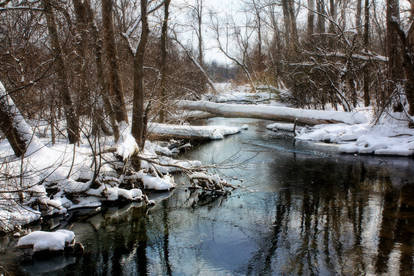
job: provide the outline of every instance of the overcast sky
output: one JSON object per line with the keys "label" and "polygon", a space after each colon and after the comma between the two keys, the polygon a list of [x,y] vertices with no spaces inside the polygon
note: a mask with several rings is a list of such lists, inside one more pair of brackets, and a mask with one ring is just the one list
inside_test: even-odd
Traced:
{"label": "overcast sky", "polygon": [[[204,0],[204,8],[203,12],[204,16],[203,34],[204,44],[204,57],[207,62],[216,61],[223,64],[232,64],[217,48],[216,45],[215,37],[209,27],[210,23],[210,18],[209,14],[211,10],[220,17],[224,17],[226,14],[230,14],[236,17],[241,14],[242,4],[240,0]],[[172,1],[174,4],[172,8],[172,22],[179,22],[185,25],[189,24],[191,20],[188,14],[185,13],[185,3],[194,3],[194,0],[178,0]],[[193,46],[196,50],[197,44],[196,45],[197,38],[190,28],[184,28],[183,32],[180,35],[180,39],[186,44],[193,41]]]}

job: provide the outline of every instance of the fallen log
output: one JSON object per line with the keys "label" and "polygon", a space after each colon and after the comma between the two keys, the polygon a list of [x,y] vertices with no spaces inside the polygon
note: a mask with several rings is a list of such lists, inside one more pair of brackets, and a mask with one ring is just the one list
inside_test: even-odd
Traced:
{"label": "fallen log", "polygon": [[355,124],[368,122],[368,120],[364,114],[356,112],[351,112],[331,111],[319,110],[301,109],[277,106],[257,105],[228,104],[208,102],[209,101],[191,101],[184,100],[177,102],[178,108],[189,110],[195,110],[207,112],[214,114],[218,117],[241,118],[252,118],[279,121],[294,122],[296,119],[298,124],[304,124],[311,125],[333,123],[338,123]]}
{"label": "fallen log", "polygon": [[156,123],[151,123],[148,127],[148,132],[151,138],[158,139],[176,139],[199,140],[213,140],[222,139],[228,135],[239,133],[242,130],[238,127],[218,126],[203,126],[181,125],[162,124]]}

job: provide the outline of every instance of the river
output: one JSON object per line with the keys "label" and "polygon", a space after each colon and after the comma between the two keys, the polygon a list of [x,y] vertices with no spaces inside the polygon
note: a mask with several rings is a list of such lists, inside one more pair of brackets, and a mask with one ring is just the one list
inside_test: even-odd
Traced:
{"label": "river", "polygon": [[[58,255],[52,258],[30,260],[22,257],[18,251],[11,248],[15,241],[11,236],[0,237],[0,268],[12,274],[91,275],[279,275],[317,274],[322,275],[343,274],[347,275],[384,274],[413,275],[414,239],[414,160],[410,158],[395,158],[343,155],[327,150],[322,151],[309,144],[294,143],[292,138],[284,135],[277,135],[265,129],[266,121],[216,118],[209,120],[208,124],[249,125],[249,129],[225,139],[198,145],[181,158],[199,159],[206,163],[233,164],[232,168],[218,169],[219,174],[242,186],[225,197],[210,197],[180,186],[170,193],[159,193],[150,195],[158,204],[148,209],[138,204],[132,204],[121,207],[105,207],[100,211],[80,210],[64,220],[57,218],[34,227],[46,229],[57,227],[71,228],[75,233],[77,240],[85,245],[85,254],[80,257]],[[177,176],[179,182],[185,180]]]}

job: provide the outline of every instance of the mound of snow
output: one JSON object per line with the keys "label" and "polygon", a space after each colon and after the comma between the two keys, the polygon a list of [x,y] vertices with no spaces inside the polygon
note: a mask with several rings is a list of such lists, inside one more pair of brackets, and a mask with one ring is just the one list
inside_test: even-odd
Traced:
{"label": "mound of snow", "polygon": [[302,130],[296,138],[301,140],[320,141],[339,144],[339,151],[346,153],[359,153],[364,154],[387,155],[410,156],[414,155],[414,129],[407,128],[407,123],[404,119],[403,114],[398,114],[394,113],[391,117],[382,118],[378,124],[372,125],[368,123],[351,125],[343,124],[321,125],[315,126],[309,130]]}
{"label": "mound of snow", "polygon": [[58,230],[54,232],[36,231],[29,234],[19,239],[17,246],[21,248],[28,247],[33,247],[33,251],[35,252],[47,250],[52,251],[57,251],[64,250],[65,246],[73,244],[75,237],[74,232],[67,230]]}

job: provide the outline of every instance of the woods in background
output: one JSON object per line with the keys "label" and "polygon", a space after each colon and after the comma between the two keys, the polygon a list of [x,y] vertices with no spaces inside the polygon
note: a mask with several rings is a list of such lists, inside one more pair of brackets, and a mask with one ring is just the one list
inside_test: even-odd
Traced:
{"label": "woods in background", "polygon": [[[410,1],[389,0],[385,2],[369,0],[348,1],[344,0],[309,0],[305,3],[291,0],[243,0],[235,13],[220,14],[207,8],[205,1],[135,0],[75,0],[69,1],[47,0],[0,0],[0,79],[25,118],[49,125],[53,144],[57,134],[65,134],[70,143],[76,143],[87,128],[95,133],[113,134],[117,141],[124,126],[129,124],[138,143],[142,148],[146,133],[146,123],[150,120],[165,122],[171,119],[168,107],[173,99],[197,99],[210,88],[215,91],[213,81],[226,81],[230,78],[239,82],[248,82],[254,92],[260,83],[291,91],[282,98],[297,107],[323,109],[329,106],[351,111],[358,106],[373,106],[379,114],[388,108],[414,115],[414,78],[412,10]],[[234,67],[205,60],[206,40],[214,40],[218,50],[231,61]],[[186,28],[194,33],[193,42],[183,41],[182,31]],[[13,127],[3,120],[1,127],[5,135]],[[185,26],[180,23],[179,17],[187,18]],[[127,116],[132,107],[132,122]],[[213,38],[206,36],[207,32],[211,32]]]}

